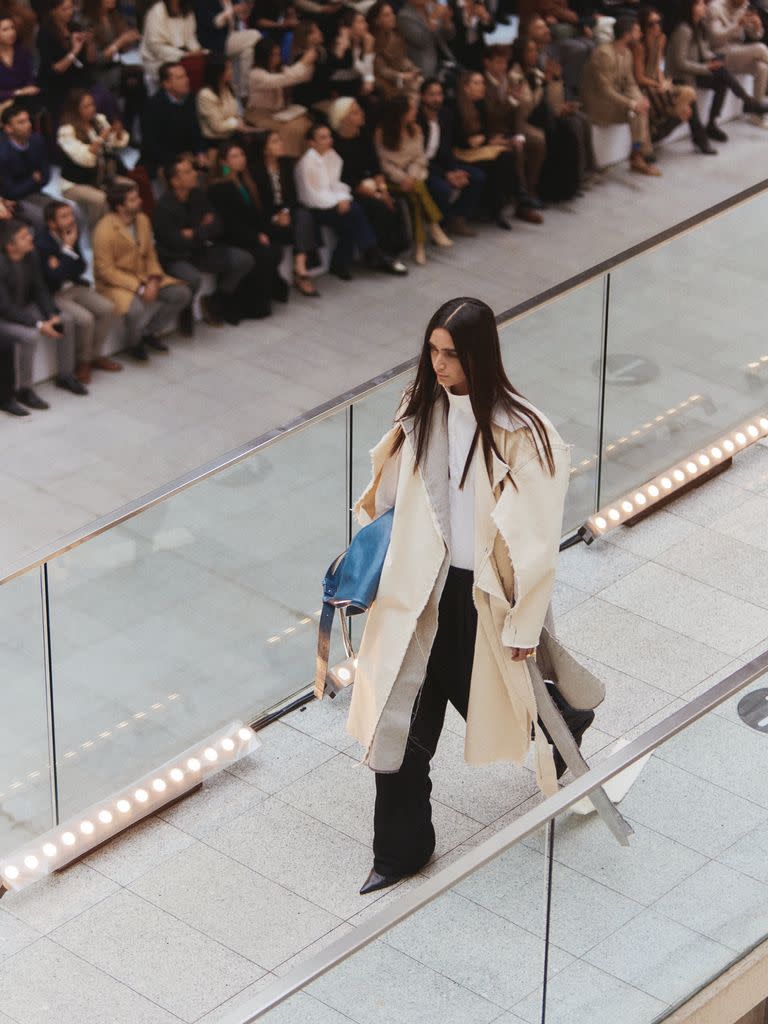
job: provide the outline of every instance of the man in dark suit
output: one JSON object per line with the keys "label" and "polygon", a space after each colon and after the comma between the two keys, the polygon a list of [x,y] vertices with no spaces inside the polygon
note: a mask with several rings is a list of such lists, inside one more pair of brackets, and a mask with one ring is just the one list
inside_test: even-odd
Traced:
{"label": "man in dark suit", "polygon": [[37,229],[44,226],[43,208],[51,198],[42,191],[50,180],[50,167],[45,140],[39,133],[33,132],[30,116],[26,108],[12,103],[3,110],[1,118],[3,132],[0,138],[0,191],[5,198],[16,201],[16,214],[33,223]]}
{"label": "man in dark suit", "polygon": [[21,403],[35,409],[44,409],[49,407],[32,388],[35,351],[40,338],[48,338],[57,344],[58,370],[56,385],[77,395],[87,395],[87,388],[74,376],[75,360],[75,346],[74,325],[70,317],[58,310],[44,281],[31,230],[24,222],[12,219],[0,225],[0,320],[3,334],[18,346],[19,362],[19,388],[15,396]]}
{"label": "man in dark suit", "polygon": [[443,87],[437,79],[432,78],[424,81],[421,87],[421,100],[418,115],[418,122],[422,130],[426,154],[429,161],[427,187],[446,218],[448,231],[455,235],[472,237],[477,234],[467,221],[476,211],[485,184],[486,174],[478,168],[457,160],[453,153],[453,119],[450,111],[445,108]]}
{"label": "man in dark suit", "polygon": [[190,94],[189,76],[181,63],[165,63],[159,69],[159,91],[146,102],[142,123],[142,161],[151,177],[155,176],[158,170],[171,162],[182,153],[194,153],[197,166],[202,167],[207,166],[206,143],[201,133],[194,99]]}

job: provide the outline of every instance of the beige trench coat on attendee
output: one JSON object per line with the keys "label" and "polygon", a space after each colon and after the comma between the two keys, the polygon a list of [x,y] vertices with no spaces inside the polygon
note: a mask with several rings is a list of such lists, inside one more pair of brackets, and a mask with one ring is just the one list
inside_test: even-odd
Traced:
{"label": "beige trench coat on attendee", "polygon": [[[570,450],[545,417],[555,463],[554,478],[540,464],[532,442],[519,421],[493,425],[494,439],[502,458],[494,456],[487,467],[479,443],[475,455],[475,567],[473,594],[478,620],[465,740],[465,761],[474,765],[505,761],[523,764],[535,729],[537,779],[546,794],[557,790],[551,748],[537,723],[536,704],[526,661],[513,662],[509,647],[537,647],[550,601],[560,543],[564,499],[570,475]],[[450,562],[449,548],[448,440],[444,403],[436,402],[426,454],[420,467],[414,474],[414,422],[403,421],[406,436],[400,457],[391,541],[374,602],[362,637],[347,729],[365,749],[365,763],[376,771],[393,772],[401,766],[414,703],[423,682],[437,627],[437,609]],[[363,524],[376,516],[376,493],[389,464],[397,426],[388,432],[372,452],[373,478],[354,509]]]}

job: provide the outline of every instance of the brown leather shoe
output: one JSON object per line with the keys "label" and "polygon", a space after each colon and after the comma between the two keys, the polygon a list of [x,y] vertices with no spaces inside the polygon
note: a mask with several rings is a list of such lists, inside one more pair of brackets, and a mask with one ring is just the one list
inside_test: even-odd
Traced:
{"label": "brown leather shoe", "polygon": [[516,218],[532,224],[543,224],[543,216],[536,210],[529,206],[521,206],[517,208],[516,214]]}
{"label": "brown leather shoe", "polygon": [[634,154],[630,161],[630,167],[631,171],[648,176],[661,177],[661,171],[653,164],[648,163],[643,156],[639,154]]}
{"label": "brown leather shoe", "polygon": [[123,364],[106,356],[99,356],[91,361],[91,368],[109,372],[118,372],[124,369]]}
{"label": "brown leather shoe", "polygon": [[91,382],[91,366],[89,362],[77,363],[74,375],[81,384],[86,385]]}
{"label": "brown leather shoe", "polygon": [[454,216],[448,220],[447,227],[449,234],[461,237],[476,237],[477,233],[470,225],[463,216]]}

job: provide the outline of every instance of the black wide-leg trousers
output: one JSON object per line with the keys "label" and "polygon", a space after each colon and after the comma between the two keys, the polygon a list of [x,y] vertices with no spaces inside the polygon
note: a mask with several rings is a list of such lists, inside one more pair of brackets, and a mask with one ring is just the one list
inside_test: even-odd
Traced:
{"label": "black wide-leg trousers", "polygon": [[425,679],[414,707],[404,759],[401,768],[396,773],[376,773],[376,795],[374,819],[374,869],[381,874],[390,877],[415,873],[428,861],[435,848],[435,834],[431,818],[430,762],[436,750],[449,700],[466,721],[477,625],[477,613],[472,599],[473,571],[450,567],[439,605],[438,628],[429,659]]}

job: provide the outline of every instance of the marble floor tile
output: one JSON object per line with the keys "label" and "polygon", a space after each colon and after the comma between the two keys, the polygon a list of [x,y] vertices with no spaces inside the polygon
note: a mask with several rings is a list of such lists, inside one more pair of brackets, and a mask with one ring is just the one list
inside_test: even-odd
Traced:
{"label": "marble floor tile", "polygon": [[40,938],[40,932],[26,924],[11,914],[0,909],[0,964],[4,961]]}
{"label": "marble floor tile", "polygon": [[320,741],[341,751],[356,749],[358,744],[346,730],[346,722],[349,709],[350,689],[343,691],[334,699],[314,700],[288,715],[283,721],[293,728],[305,733]]}
{"label": "marble floor tile", "polygon": [[732,466],[726,473],[726,478],[732,483],[745,489],[759,493],[768,491],[768,455],[762,446],[754,444],[734,458]]}
{"label": "marble floor tile", "polygon": [[255,980],[263,973],[262,968],[206,935],[126,890],[122,891],[56,930],[52,937],[58,944],[191,1024],[199,1017]]}
{"label": "marble floor tile", "polygon": [[272,794],[279,791],[300,779],[338,755],[333,747],[318,741],[300,731],[280,722],[276,722],[260,732],[261,747],[252,754],[238,762],[229,771],[248,782],[252,783],[263,792]]}
{"label": "marble floor tile", "polygon": [[345,920],[326,934],[296,953],[296,954],[274,968],[273,975],[277,977],[282,977],[294,968],[326,950],[331,944],[340,939],[351,934],[356,926]]}
{"label": "marble floor tile", "polygon": [[60,872],[47,876],[28,888],[21,891],[7,894],[3,901],[3,909],[39,932],[45,934],[82,913],[116,892],[119,888],[114,882],[83,863],[76,863]]}
{"label": "marble floor tile", "polygon": [[16,1024],[103,1024],[108,1021],[112,1024],[179,1024],[180,1018],[80,957],[73,954],[54,942],[44,938],[23,950],[0,967],[0,1003]]}
{"label": "marble floor tile", "polygon": [[193,841],[191,836],[158,818],[151,817],[135,825],[86,857],[84,863],[122,886],[126,886],[144,873],[181,850],[187,848]]}
{"label": "marble floor tile", "polygon": [[735,597],[764,609],[768,608],[768,593],[764,583],[768,575],[768,552],[710,530],[705,534],[697,534],[667,550],[659,556],[658,561],[669,568],[679,571]]}
{"label": "marble floor tile", "polygon": [[489,1024],[499,1016],[502,1008],[470,991],[445,975],[379,941],[361,951],[309,986],[307,993],[346,1015],[357,1024],[430,1024]]}
{"label": "marble floor tile", "polygon": [[768,886],[768,823],[764,823],[743,837],[719,855],[718,861],[730,868],[748,876]]}
{"label": "marble floor tile", "polygon": [[751,495],[749,491],[730,482],[727,472],[673,501],[668,507],[669,511],[676,516],[703,527],[708,527],[713,519],[737,507],[749,499]]}
{"label": "marble floor tile", "polygon": [[749,545],[768,551],[768,531],[764,528],[768,518],[768,496],[758,494],[749,497],[736,508],[712,519],[708,525],[711,530],[733,538]]}
{"label": "marble floor tile", "polygon": [[184,832],[199,839],[205,839],[212,834],[219,834],[227,829],[231,821],[254,808],[267,799],[267,795],[251,784],[227,771],[223,771],[205,781],[200,789],[173,805],[161,810],[158,817]]}
{"label": "marble floor tile", "polygon": [[675,1003],[687,997],[725,969],[733,959],[733,951],[651,909],[645,911],[586,953],[584,959],[593,965],[642,991],[668,1003]]}
{"label": "marble floor tile", "polygon": [[[619,737],[671,703],[670,694],[616,669],[600,663],[582,655],[579,660],[605,684],[605,699],[596,710],[595,727],[613,737]],[[585,740],[589,738],[592,728],[585,735]]]}
{"label": "marble floor tile", "polygon": [[218,851],[199,843],[144,875],[130,887],[134,892],[157,907],[265,969],[270,970],[338,925],[341,919]]}
{"label": "marble floor tile", "polygon": [[628,551],[611,544],[600,544],[599,542],[588,547],[583,544],[576,545],[563,552],[558,563],[557,574],[558,580],[573,588],[594,594],[625,576],[643,564],[643,559]]}
{"label": "marble floor tile", "polygon": [[697,528],[695,524],[660,508],[653,515],[631,527],[621,527],[611,532],[608,539],[613,544],[642,558],[653,558],[669,547],[695,532]]}

